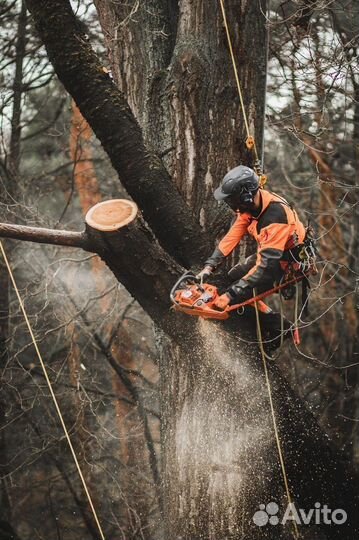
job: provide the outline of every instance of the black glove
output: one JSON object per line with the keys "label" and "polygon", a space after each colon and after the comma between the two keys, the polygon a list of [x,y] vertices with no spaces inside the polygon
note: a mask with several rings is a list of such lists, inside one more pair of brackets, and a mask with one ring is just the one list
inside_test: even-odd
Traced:
{"label": "black glove", "polygon": [[248,300],[253,297],[253,288],[249,285],[247,281],[242,279],[235,283],[226,291],[231,297],[230,305],[238,304]]}

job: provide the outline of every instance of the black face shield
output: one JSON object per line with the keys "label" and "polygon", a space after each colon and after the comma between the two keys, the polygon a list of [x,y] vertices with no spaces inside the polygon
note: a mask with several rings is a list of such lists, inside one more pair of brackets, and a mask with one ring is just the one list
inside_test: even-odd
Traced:
{"label": "black face shield", "polygon": [[258,190],[258,186],[249,183],[242,186],[241,185],[241,189],[225,198],[222,200],[234,211],[244,212],[248,211],[249,212],[255,208],[254,203],[254,199],[256,194]]}
{"label": "black face shield", "polygon": [[214,195],[216,200],[225,202],[233,211],[248,212],[255,210],[254,199],[259,187],[259,179],[254,170],[246,166],[241,165],[231,170],[226,174],[220,187],[215,190]]}

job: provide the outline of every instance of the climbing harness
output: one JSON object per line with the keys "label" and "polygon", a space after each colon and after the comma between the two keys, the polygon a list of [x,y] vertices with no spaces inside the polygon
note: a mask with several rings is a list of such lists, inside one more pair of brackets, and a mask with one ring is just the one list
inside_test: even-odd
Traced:
{"label": "climbing harness", "polygon": [[[308,288],[310,287],[308,277],[310,275],[316,275],[318,272],[316,264],[317,250],[314,239],[312,226],[308,225],[303,243],[293,248],[288,250],[280,262],[284,275],[282,279],[289,281],[295,274],[301,274],[304,276],[302,280],[302,308],[305,315],[308,313]],[[289,286],[281,291],[284,299],[288,300],[294,297],[295,291],[295,286]]]}
{"label": "climbing harness", "polygon": [[20,307],[27,325],[28,329],[44,375],[47,384],[58,416],[67,441],[80,478],[95,521],[100,535],[101,540],[106,540],[89,491],[82,471],[72,443],[67,429],[56,397],[43,359],[40,351],[33,331],[19,291],[11,267],[6,255],[2,242],[0,240],[0,249],[8,272],[18,299]]}
{"label": "climbing harness", "polygon": [[219,0],[228,44],[230,54],[235,78],[245,126],[247,138],[246,141],[246,146],[248,150],[253,150],[255,159],[254,164],[254,169],[259,177],[260,186],[262,189],[267,181],[267,176],[263,172],[262,168],[263,162],[263,148],[262,151],[262,165],[259,156],[256,143],[254,136],[250,132],[249,124],[245,108],[242,89],[239,78],[238,71],[234,54],[233,47],[228,25],[226,13],[224,4],[224,0]]}

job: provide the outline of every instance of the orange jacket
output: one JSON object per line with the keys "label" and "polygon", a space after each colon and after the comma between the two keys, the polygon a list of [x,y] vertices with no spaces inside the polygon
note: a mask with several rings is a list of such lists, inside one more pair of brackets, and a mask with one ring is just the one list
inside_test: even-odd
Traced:
{"label": "orange jacket", "polygon": [[275,194],[265,190],[260,190],[262,207],[259,215],[255,217],[248,213],[238,213],[237,218],[212,255],[205,263],[215,268],[227,257],[240,242],[246,233],[254,237],[257,242],[257,257],[256,264],[243,278],[254,288],[259,282],[280,271],[280,263],[285,251],[303,243],[306,233],[305,228],[299,219],[295,211],[286,200]]}

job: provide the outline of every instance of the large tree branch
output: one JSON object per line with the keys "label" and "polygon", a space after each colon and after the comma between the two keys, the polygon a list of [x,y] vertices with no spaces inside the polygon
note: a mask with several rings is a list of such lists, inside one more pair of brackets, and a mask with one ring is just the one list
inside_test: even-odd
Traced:
{"label": "large tree branch", "polygon": [[86,250],[91,251],[88,238],[85,232],[75,232],[43,228],[33,227],[4,223],[0,223],[0,237],[9,238],[33,242],[72,247],[79,247]]}
{"label": "large tree branch", "polygon": [[27,0],[27,4],[52,63],[59,78],[73,98],[105,149],[128,192],[140,206],[144,217],[165,249],[184,265],[199,263],[208,253],[210,249],[209,243],[198,223],[194,220],[188,207],[181,197],[158,156],[149,153],[144,144],[141,130],[123,95],[116,87],[103,69],[73,13],[69,2],[65,0],[50,0],[46,2],[39,0]]}
{"label": "large tree branch", "polygon": [[174,282],[183,269],[173,261],[155,239],[152,232],[137,213],[136,205],[130,201],[122,200],[114,200],[100,203],[91,208],[86,217],[86,229],[82,232],[59,231],[55,230],[7,224],[0,224],[0,237],[4,237],[40,243],[76,247],[98,254],[116,277],[137,300],[154,321],[162,328],[175,337],[177,332],[173,315],[170,311],[169,292]]}

